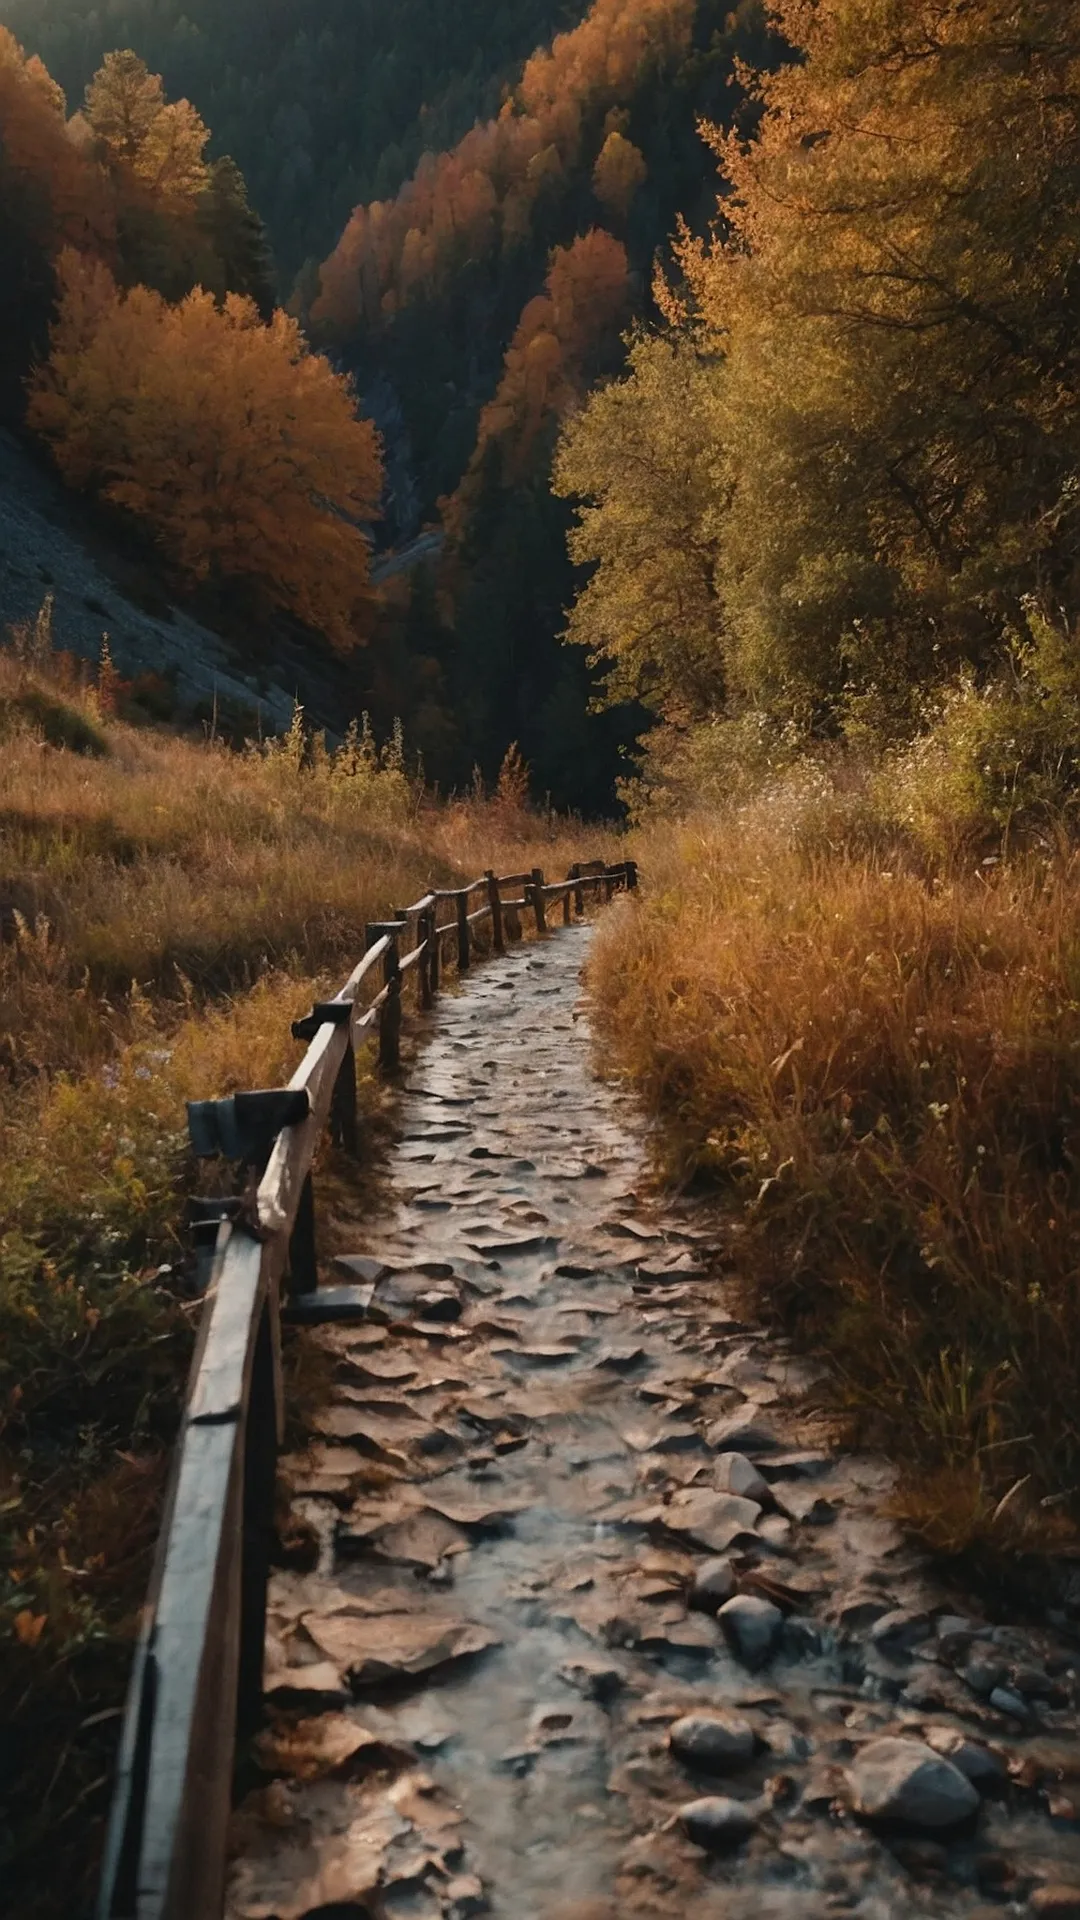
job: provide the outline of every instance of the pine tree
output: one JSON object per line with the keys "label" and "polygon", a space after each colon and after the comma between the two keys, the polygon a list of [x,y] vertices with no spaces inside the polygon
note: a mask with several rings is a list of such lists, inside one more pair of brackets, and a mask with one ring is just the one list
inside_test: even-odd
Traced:
{"label": "pine tree", "polygon": [[226,156],[211,165],[207,184],[199,203],[199,221],[214,253],[214,291],[235,293],[253,300],[264,320],[270,320],[275,304],[275,272],[265,227],[250,203],[244,178],[234,161]]}

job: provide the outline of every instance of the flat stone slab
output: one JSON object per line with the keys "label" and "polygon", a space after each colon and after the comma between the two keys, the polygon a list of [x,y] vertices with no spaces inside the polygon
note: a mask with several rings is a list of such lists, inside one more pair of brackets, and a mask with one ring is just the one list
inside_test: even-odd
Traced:
{"label": "flat stone slab", "polygon": [[314,1643],[346,1678],[355,1694],[379,1688],[394,1681],[431,1673],[498,1645],[498,1636],[470,1621],[435,1615],[401,1613],[363,1619],[347,1615],[305,1616],[304,1626]]}

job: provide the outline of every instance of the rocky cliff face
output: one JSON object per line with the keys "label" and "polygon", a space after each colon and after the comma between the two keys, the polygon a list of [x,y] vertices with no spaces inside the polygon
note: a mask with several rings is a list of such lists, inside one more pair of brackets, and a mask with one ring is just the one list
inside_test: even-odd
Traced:
{"label": "rocky cliff face", "polygon": [[293,683],[272,666],[257,674],[231,644],[147,584],[146,572],[112,551],[69,494],[26,454],[14,436],[0,432],[0,636],[12,625],[35,618],[47,594],[52,594],[54,647],[96,662],[105,636],[117,668],[126,679],[153,673],[164,681],[177,718],[192,718],[219,708],[274,733],[290,723],[293,701]]}

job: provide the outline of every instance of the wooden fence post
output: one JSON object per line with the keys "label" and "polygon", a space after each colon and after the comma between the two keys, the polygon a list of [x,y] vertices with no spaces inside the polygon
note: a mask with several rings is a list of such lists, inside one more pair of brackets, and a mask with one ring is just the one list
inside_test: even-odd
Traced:
{"label": "wooden fence post", "polygon": [[431,962],[432,932],[434,920],[434,907],[429,907],[417,917],[417,942],[424,947],[417,968],[419,979],[419,1002],[421,1009],[428,1010],[434,1001],[431,983]]}
{"label": "wooden fence post", "polygon": [[330,1115],[330,1134],[332,1144],[355,1157],[359,1151],[357,1105],[357,1084],[355,1051],[350,1038],[334,1087]]}
{"label": "wooden fence post", "polygon": [[431,909],[431,939],[428,956],[428,973],[431,992],[433,997],[437,995],[441,982],[441,932],[438,925],[439,902],[437,898]]}
{"label": "wooden fence post", "polygon": [[290,1299],[316,1292],[318,1285],[318,1270],[315,1231],[315,1212],[312,1175],[309,1171],[302,1185],[296,1216],[289,1243],[288,1276],[288,1291]]}
{"label": "wooden fence post", "polygon": [[532,870],[532,892],[537,934],[542,934],[546,932],[546,921],[544,895],[544,878],[542,869],[537,867]]}
{"label": "wooden fence post", "polygon": [[[584,902],[584,892],[580,885],[574,891],[574,909],[579,917],[583,917],[585,909]],[[581,874],[581,867],[580,862],[575,862],[568,871],[568,879],[580,880]]]}
{"label": "wooden fence post", "polygon": [[401,1021],[399,956],[397,942],[398,930],[389,923],[373,923],[367,927],[367,947],[372,947],[385,934],[390,938],[384,961],[384,985],[389,991],[380,1011],[379,1022],[379,1062],[382,1072],[394,1072],[400,1064],[400,1031]]}
{"label": "wooden fence post", "polygon": [[468,971],[470,964],[470,930],[468,918],[469,891],[464,889],[456,894],[457,926],[457,962],[459,974]]}
{"label": "wooden fence post", "polygon": [[572,920],[571,895],[569,889],[563,893],[562,900],[562,919],[564,927],[571,926]]}
{"label": "wooden fence post", "polygon": [[638,874],[637,863],[633,860],[627,860],[625,864],[626,870],[626,891],[636,891],[638,884]]}
{"label": "wooden fence post", "polygon": [[500,888],[494,870],[487,870],[485,876],[488,886],[488,895],[491,912],[494,952],[502,955],[505,951]]}

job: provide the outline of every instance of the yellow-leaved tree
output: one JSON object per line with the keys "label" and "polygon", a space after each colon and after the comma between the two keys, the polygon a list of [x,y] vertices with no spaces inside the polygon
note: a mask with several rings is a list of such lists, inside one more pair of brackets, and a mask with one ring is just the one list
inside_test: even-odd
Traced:
{"label": "yellow-leaved tree", "polygon": [[193,200],[205,189],[209,176],[203,153],[209,139],[209,130],[189,100],[167,103],[162,82],[133,51],[127,50],[108,53],[86,91],[85,119],[103,157],[111,167],[128,174],[133,183],[162,199]]}
{"label": "yellow-leaved tree", "polygon": [[310,349],[296,321],[280,311],[265,325],[252,301],[229,295],[221,307],[200,288],[174,306],[145,286],[122,292],[106,267],[68,250],[60,260],[61,299],[48,358],[31,381],[27,423],[48,442],[64,478],[126,509],[145,522],[166,554],[191,580],[244,580],[342,649],[363,638],[369,569],[368,523],[377,517],[382,481],[380,444],[372,423],[358,417],[352,384]]}
{"label": "yellow-leaved tree", "polygon": [[914,729],[928,693],[970,675],[979,683],[1008,668],[1014,644],[1032,645],[1044,620],[1071,627],[1080,612],[1078,205],[1080,194],[1080,0],[773,0],[770,12],[798,59],[746,80],[760,107],[751,127],[707,130],[725,179],[710,240],[677,243],[681,280],[666,304],[673,344],[639,350],[620,389],[599,394],[567,428],[559,486],[581,500],[573,556],[596,569],[572,613],[568,635],[611,664],[613,698],[637,682],[668,712],[695,708],[686,645],[721,695],[820,734],[854,726],[884,739]]}
{"label": "yellow-leaved tree", "polygon": [[618,218],[625,220],[634,196],[647,177],[648,169],[641,151],[616,128],[609,133],[597,158],[593,174],[593,187],[597,197],[606,208]]}

